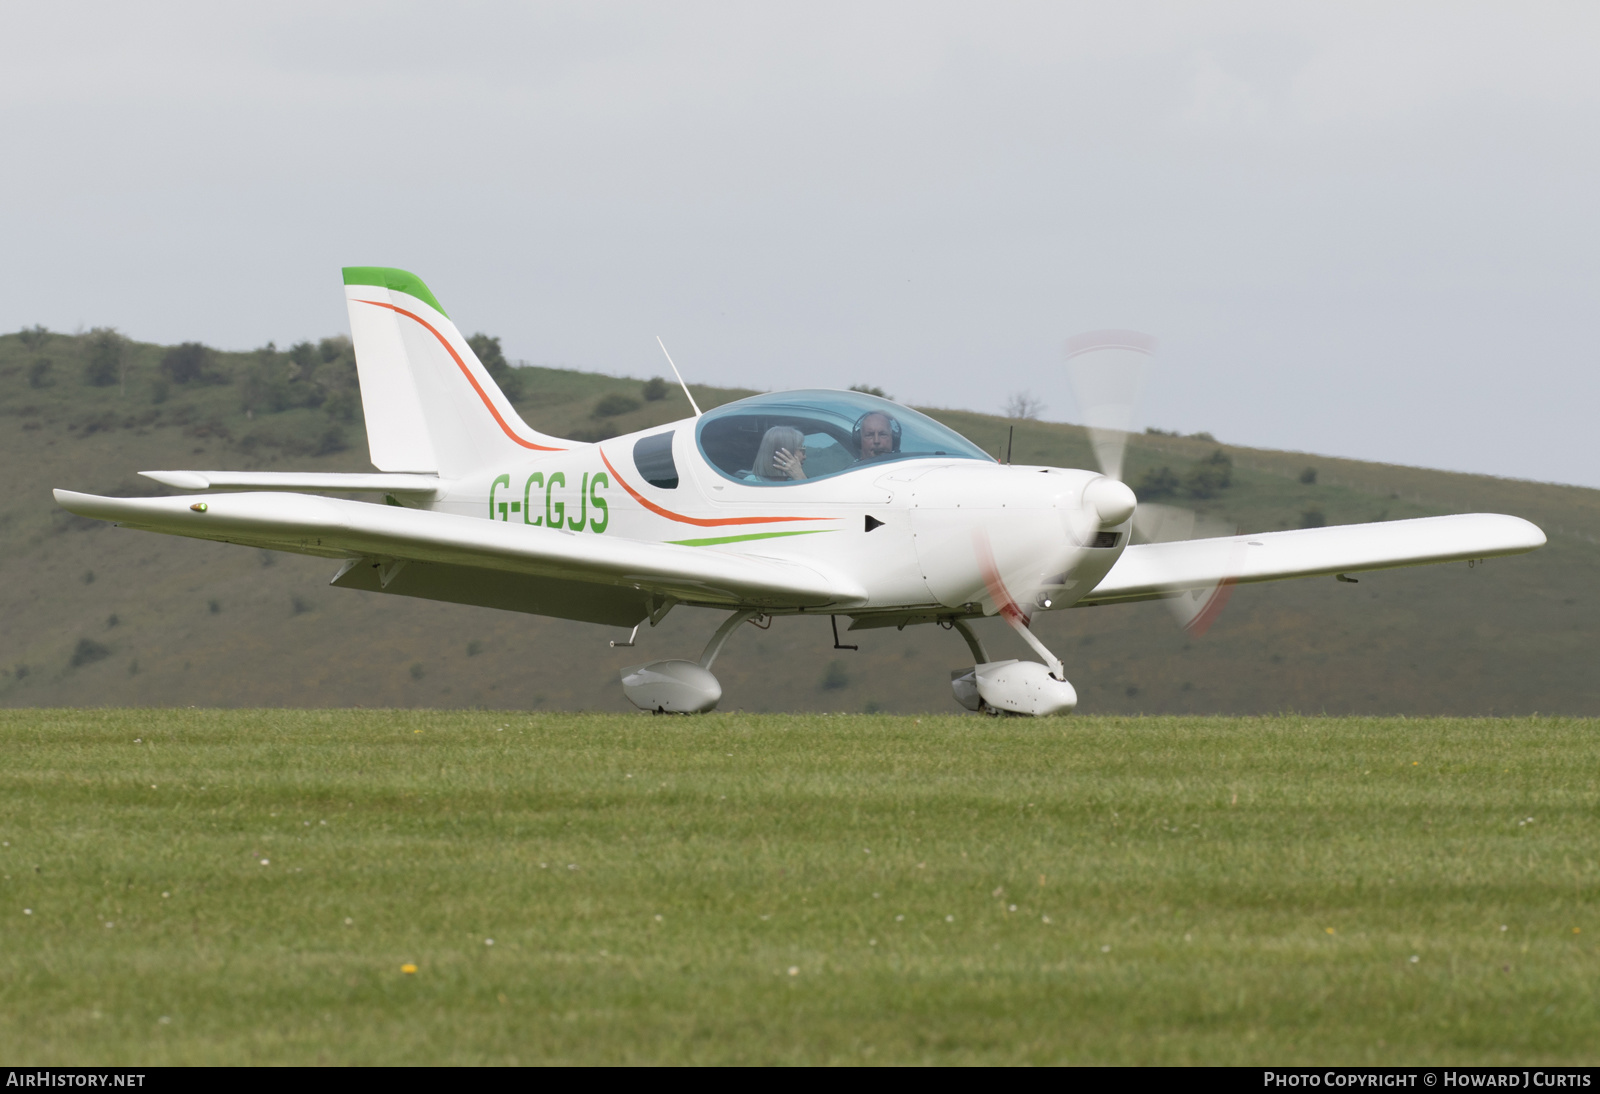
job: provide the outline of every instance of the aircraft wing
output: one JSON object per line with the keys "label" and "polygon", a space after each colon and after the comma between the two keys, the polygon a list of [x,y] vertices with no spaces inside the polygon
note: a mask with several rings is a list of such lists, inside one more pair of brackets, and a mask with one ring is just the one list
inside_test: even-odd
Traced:
{"label": "aircraft wing", "polygon": [[156,498],[109,498],[56,489],[55,500],[71,512],[137,529],[327,557],[429,562],[640,589],[691,604],[787,607],[843,607],[864,601],[866,592],[849,578],[794,559],[729,553],[543,528],[459,515],[301,494],[246,493]]}
{"label": "aircraft wing", "polygon": [[1103,580],[1075,606],[1083,606],[1163,598],[1186,590],[1207,589],[1223,584],[1239,584],[1529,553],[1547,542],[1540,528],[1521,518],[1494,514],[1466,514],[1129,546]]}

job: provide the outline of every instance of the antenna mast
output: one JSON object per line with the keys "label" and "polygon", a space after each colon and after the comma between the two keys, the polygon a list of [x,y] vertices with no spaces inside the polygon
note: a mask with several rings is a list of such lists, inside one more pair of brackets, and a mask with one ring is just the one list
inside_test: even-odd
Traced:
{"label": "antenna mast", "polygon": [[685,394],[694,410],[696,418],[700,417],[702,413],[689,390],[659,335],[658,342]]}

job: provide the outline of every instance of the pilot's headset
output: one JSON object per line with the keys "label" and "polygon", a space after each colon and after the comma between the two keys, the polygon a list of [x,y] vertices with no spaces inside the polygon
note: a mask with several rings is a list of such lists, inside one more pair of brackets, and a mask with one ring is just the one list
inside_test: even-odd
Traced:
{"label": "pilot's headset", "polygon": [[852,432],[852,443],[857,453],[861,452],[863,425],[865,418],[876,415],[886,416],[890,424],[892,440],[892,454],[901,452],[902,434],[902,429],[901,425],[895,416],[883,410],[872,410],[864,413],[855,421]]}

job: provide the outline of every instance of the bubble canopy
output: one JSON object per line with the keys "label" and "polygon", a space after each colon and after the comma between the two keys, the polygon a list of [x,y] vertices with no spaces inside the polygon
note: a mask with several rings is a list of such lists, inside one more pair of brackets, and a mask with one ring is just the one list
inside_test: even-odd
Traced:
{"label": "bubble canopy", "polygon": [[[917,458],[959,458],[993,462],[993,458],[959,434],[923,414],[880,397],[854,391],[800,390],[754,396],[707,411],[697,422],[696,437],[701,455],[725,478],[752,485],[787,485],[830,477],[853,470]],[[797,462],[796,446],[804,448],[801,477],[793,477],[782,465]]]}

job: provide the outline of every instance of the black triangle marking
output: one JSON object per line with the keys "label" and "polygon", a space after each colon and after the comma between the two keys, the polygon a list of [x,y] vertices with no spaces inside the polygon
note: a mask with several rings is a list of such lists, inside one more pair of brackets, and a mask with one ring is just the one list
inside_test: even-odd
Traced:
{"label": "black triangle marking", "polygon": [[884,522],[875,518],[870,515],[865,515],[865,532],[869,533],[875,529],[884,525]]}

